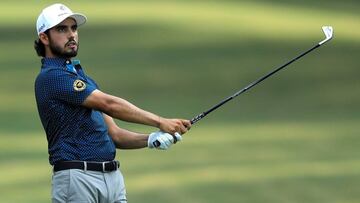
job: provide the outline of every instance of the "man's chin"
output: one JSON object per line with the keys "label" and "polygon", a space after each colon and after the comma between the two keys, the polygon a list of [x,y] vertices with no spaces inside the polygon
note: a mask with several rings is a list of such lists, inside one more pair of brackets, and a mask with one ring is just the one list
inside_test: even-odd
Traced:
{"label": "man's chin", "polygon": [[72,57],[76,57],[77,56],[77,52],[72,52],[74,53],[70,53],[69,56]]}
{"label": "man's chin", "polygon": [[78,56],[77,55],[77,51],[71,51],[73,52],[69,52],[63,53],[61,57],[64,58],[70,58]]}
{"label": "man's chin", "polygon": [[70,58],[77,56],[78,51],[77,53],[77,51],[72,51],[60,52],[56,50],[53,50],[52,52],[54,56],[61,58],[69,59]]}

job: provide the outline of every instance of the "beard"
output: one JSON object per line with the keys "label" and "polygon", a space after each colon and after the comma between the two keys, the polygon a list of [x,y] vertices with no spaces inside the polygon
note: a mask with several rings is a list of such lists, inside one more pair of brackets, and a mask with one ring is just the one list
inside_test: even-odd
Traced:
{"label": "beard", "polygon": [[[77,53],[79,48],[79,44],[74,40],[68,40],[70,41],[66,43],[64,47],[62,47],[54,43],[50,37],[49,49],[50,47],[51,52],[55,55],[60,58],[71,58],[77,56]],[[69,49],[67,50],[65,49],[66,47],[69,43],[76,43],[77,47],[77,49]]]}

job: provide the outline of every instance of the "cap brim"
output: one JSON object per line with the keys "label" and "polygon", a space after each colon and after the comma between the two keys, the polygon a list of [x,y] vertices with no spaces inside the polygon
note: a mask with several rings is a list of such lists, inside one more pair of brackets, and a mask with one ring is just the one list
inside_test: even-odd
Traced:
{"label": "cap brim", "polygon": [[67,17],[70,17],[74,19],[75,19],[76,22],[78,26],[80,26],[86,23],[87,19],[85,15],[79,13],[75,13]]}

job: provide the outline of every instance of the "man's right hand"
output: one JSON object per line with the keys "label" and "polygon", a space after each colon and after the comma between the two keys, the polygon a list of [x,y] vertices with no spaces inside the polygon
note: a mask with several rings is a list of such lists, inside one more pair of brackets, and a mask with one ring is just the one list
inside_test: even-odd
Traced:
{"label": "man's right hand", "polygon": [[189,120],[181,119],[169,119],[159,117],[159,129],[164,132],[166,132],[172,135],[175,135],[175,133],[179,133],[182,135],[186,133],[191,127],[191,123]]}

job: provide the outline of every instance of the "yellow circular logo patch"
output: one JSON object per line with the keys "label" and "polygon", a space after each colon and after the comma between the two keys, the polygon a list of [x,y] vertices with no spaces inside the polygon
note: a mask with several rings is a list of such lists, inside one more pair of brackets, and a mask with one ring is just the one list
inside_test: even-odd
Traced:
{"label": "yellow circular logo patch", "polygon": [[73,86],[75,91],[83,91],[86,87],[86,85],[83,81],[79,80],[75,80]]}

